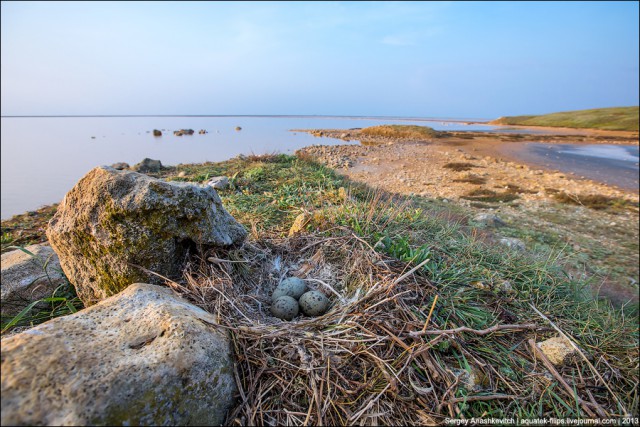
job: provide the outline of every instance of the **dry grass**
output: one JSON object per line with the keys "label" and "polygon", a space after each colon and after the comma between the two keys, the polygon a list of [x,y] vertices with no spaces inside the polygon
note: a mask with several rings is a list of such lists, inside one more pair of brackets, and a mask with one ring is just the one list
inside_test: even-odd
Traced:
{"label": "dry grass", "polygon": [[471,174],[463,178],[458,179],[454,179],[453,182],[470,183],[470,184],[481,185],[486,183],[486,179],[482,177],[475,175]]}
{"label": "dry grass", "polygon": [[585,194],[581,195],[575,194],[569,194],[565,192],[551,191],[553,189],[547,189],[547,192],[553,195],[554,199],[562,203],[579,205],[596,210],[603,210],[607,209],[615,211],[620,211],[628,209],[637,209],[637,205],[623,199],[613,198],[608,196],[597,194]]}
{"label": "dry grass", "polygon": [[[500,319],[490,327],[474,329],[468,317],[475,310],[456,306],[450,287],[440,288],[430,281],[423,267],[429,259],[417,265],[402,262],[382,254],[348,228],[336,226],[328,234],[320,232],[289,238],[275,238],[252,242],[237,250],[209,252],[204,257],[215,259],[214,263],[198,262],[189,267],[184,285],[170,284],[175,290],[217,316],[220,325],[230,332],[236,357],[234,373],[240,396],[226,419],[226,425],[428,425],[463,416],[480,416],[483,405],[492,413],[531,416],[536,407],[543,414],[552,414],[559,403],[569,407],[572,416],[612,416],[627,410],[616,403],[617,395],[608,395],[595,374],[582,366],[572,365],[562,370],[563,380],[580,390],[578,400],[571,394],[549,394],[550,381],[545,375],[545,365],[536,359],[535,350],[526,346],[527,340],[539,341],[552,330],[548,323],[532,314],[514,313],[497,305],[492,308]],[[306,279],[309,286],[325,293],[331,299],[331,307],[325,315],[315,318],[300,316],[289,323],[273,318],[269,312],[271,292],[282,279],[292,275]],[[590,398],[596,389],[598,397],[577,408],[576,403]],[[454,304],[448,314],[443,313],[450,304]]]}
{"label": "dry grass", "polygon": [[470,170],[474,167],[478,167],[475,165],[470,163],[462,162],[451,162],[453,163],[448,163],[444,165],[443,164],[443,168],[451,169],[455,171],[466,171]]}
{"label": "dry grass", "polygon": [[427,126],[405,125],[383,125],[379,126],[375,126],[362,129],[361,134],[368,136],[379,136],[384,137],[417,140],[429,140],[438,137],[439,133],[433,129]]}
{"label": "dry grass", "polygon": [[477,189],[470,191],[464,196],[461,198],[477,202],[498,203],[502,202],[503,203],[511,202],[519,198],[515,190],[507,188],[506,192],[498,193],[492,190],[484,189]]}

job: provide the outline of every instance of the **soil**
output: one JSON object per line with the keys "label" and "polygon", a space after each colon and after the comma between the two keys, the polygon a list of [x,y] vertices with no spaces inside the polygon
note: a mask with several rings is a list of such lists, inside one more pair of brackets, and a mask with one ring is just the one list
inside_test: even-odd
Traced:
{"label": "soil", "polygon": [[[361,139],[360,130],[308,130],[316,136],[362,141],[360,145],[316,145],[297,150],[296,155],[314,158],[353,180],[394,193],[417,195],[465,206],[472,211],[496,213],[518,227],[507,231],[511,237],[521,238],[530,246],[548,245],[568,252],[572,258],[583,262],[574,263],[572,274],[594,277],[593,286],[598,295],[606,296],[620,304],[629,301],[638,304],[638,193],[560,172],[522,163],[517,156],[518,142],[527,139],[528,135],[478,132],[442,132],[440,137],[422,141],[404,140],[382,137]],[[582,131],[573,134],[536,135],[536,141],[565,144],[638,144],[637,134],[599,131]],[[596,210],[580,204],[580,199],[588,196],[601,196],[616,201],[611,208]],[[569,204],[559,202],[556,197],[563,194],[568,196]]]}

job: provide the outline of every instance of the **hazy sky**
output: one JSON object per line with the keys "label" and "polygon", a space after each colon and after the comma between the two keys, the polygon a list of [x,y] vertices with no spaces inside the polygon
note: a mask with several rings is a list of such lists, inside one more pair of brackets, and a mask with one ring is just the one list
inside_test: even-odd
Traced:
{"label": "hazy sky", "polygon": [[209,2],[1,2],[1,115],[130,114],[299,114],[493,118],[504,115],[531,114],[600,107],[639,105],[639,39],[638,2],[606,2]]}

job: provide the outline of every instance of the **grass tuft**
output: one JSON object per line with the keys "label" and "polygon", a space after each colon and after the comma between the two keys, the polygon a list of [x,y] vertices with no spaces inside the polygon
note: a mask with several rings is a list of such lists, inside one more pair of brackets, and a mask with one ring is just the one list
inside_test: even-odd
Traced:
{"label": "grass tuft", "polygon": [[638,210],[638,204],[624,199],[616,198],[598,194],[593,194],[575,195],[557,191],[550,191],[553,189],[548,189],[547,192],[552,194],[553,198],[561,203],[578,205],[590,208],[596,210],[609,210],[615,212],[622,212],[628,210]]}
{"label": "grass tuft", "polygon": [[380,126],[375,126],[362,129],[361,134],[368,136],[377,136],[393,138],[397,138],[419,140],[429,140],[438,137],[439,133],[432,128],[427,126],[405,125],[382,125]]}

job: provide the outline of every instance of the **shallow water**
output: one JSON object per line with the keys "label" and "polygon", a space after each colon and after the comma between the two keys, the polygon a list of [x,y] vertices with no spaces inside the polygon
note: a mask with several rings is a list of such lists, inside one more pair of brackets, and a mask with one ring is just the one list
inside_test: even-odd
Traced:
{"label": "shallow water", "polygon": [[[240,154],[291,153],[300,148],[314,144],[346,144],[343,140],[319,139],[306,133],[290,132],[290,129],[340,128],[346,129],[384,124],[410,124],[425,125],[442,130],[462,130],[489,131],[495,127],[484,125],[467,125],[457,122],[446,122],[442,119],[431,121],[412,119],[325,117],[279,117],[220,116],[216,117],[42,117],[16,118],[2,117],[1,123],[1,219],[49,204],[59,202],[81,177],[96,166],[124,162],[134,165],[146,157],[160,160],[164,165],[226,160]],[[178,137],[173,135],[173,130],[189,128],[196,130],[195,135]],[[164,129],[162,137],[155,137],[150,133],[154,129]],[[203,135],[196,134],[202,128],[210,133]],[[243,130],[235,131],[236,126],[240,126]]]}
{"label": "shallow water", "polygon": [[603,145],[581,145],[559,144],[528,143],[525,147],[517,156],[526,161],[574,175],[617,186],[626,190],[638,191],[639,179],[639,146]]}
{"label": "shallow water", "polygon": [[[458,131],[492,131],[509,132],[504,128],[479,124],[466,124],[474,119],[447,119],[281,116],[199,116],[175,117],[2,117],[1,124],[1,216],[5,220],[13,215],[61,201],[63,197],[83,175],[96,166],[124,162],[134,165],[146,157],[159,160],[165,165],[225,160],[241,154],[291,153],[300,148],[314,144],[346,144],[342,140],[314,137],[304,132],[291,132],[290,129],[340,129],[361,128],[383,124],[412,124],[429,126],[437,130]],[[173,130],[192,128],[197,132],[190,136],[173,136]],[[557,156],[593,158],[593,154],[558,152]],[[551,132],[538,129],[512,129],[513,132],[535,134]],[[153,137],[152,129],[163,129],[163,137]],[[602,180],[609,179],[607,173],[617,174],[615,168],[605,170]],[[554,160],[542,153],[542,162]],[[205,128],[209,133],[202,135],[196,133]],[[637,189],[637,164],[634,184]],[[243,130],[235,131],[236,126],[240,126]],[[564,146],[571,150],[577,146]],[[531,155],[535,157],[535,148]]]}

